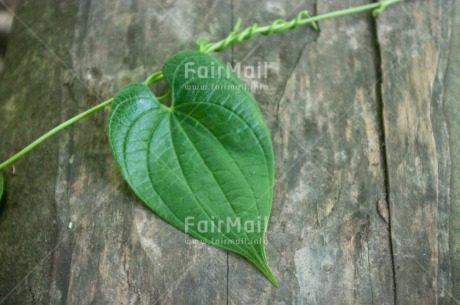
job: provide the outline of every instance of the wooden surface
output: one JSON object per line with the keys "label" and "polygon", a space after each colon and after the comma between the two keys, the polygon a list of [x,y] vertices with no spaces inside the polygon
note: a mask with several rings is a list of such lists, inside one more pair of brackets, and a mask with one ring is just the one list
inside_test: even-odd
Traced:
{"label": "wooden surface", "polygon": [[2,0],[0,3],[0,73],[4,63],[4,57],[7,44],[8,40],[9,32],[10,32],[13,20],[13,16],[12,12],[14,12],[16,0]]}
{"label": "wooden surface", "polygon": [[[0,304],[423,304],[460,304],[460,100],[460,9],[458,0],[410,1],[388,8],[376,21],[367,13],[321,22],[319,33],[307,27],[238,44],[217,55],[224,61],[257,66],[258,62],[270,63],[268,78],[243,78],[248,84],[267,86],[254,92],[271,132],[276,156],[276,182],[272,216],[267,235],[267,258],[281,286],[275,289],[257,270],[239,256],[205,245],[200,245],[147,210],[124,182],[112,157],[105,132],[107,112],[102,111],[65,130],[5,171],[8,191],[0,221]],[[231,29],[237,17],[242,17],[245,24],[266,24],[279,17],[291,19],[303,8],[318,14],[362,3],[366,1],[251,1],[247,0],[217,1],[78,0],[68,1],[19,1],[17,13],[0,82],[0,157],[5,159],[60,122],[111,96],[126,83],[143,80],[145,76],[160,69],[167,57],[180,50],[194,48],[195,38],[222,39]],[[161,85],[154,88],[161,93],[166,89]]]}

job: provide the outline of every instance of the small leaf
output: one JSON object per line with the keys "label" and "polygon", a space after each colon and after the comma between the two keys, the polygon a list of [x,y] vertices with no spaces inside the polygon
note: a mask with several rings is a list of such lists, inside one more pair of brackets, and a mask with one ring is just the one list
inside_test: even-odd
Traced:
{"label": "small leaf", "polygon": [[274,180],[274,159],[270,135],[256,102],[243,83],[225,64],[208,54],[194,51],[184,51],[170,58],[163,67],[163,74],[171,88],[172,106],[168,108],[160,103],[148,87],[142,84],[131,84],[121,89],[114,99],[109,116],[108,127],[109,138],[115,158],[125,179],[141,200],[157,214],[169,223],[197,239],[244,256],[262,271],[273,284],[277,285],[265,257],[264,236],[271,208]]}
{"label": "small leaf", "polygon": [[4,191],[4,179],[3,174],[0,173],[0,200],[2,199]]}

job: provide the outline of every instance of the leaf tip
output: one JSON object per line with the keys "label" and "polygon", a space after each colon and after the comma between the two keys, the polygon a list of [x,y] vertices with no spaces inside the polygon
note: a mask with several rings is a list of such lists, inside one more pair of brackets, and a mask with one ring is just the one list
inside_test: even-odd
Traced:
{"label": "leaf tip", "polygon": [[269,266],[268,267],[268,263],[265,258],[264,261],[261,261],[257,263],[255,263],[256,267],[260,270],[271,283],[277,288],[279,287],[278,283]]}
{"label": "leaf tip", "polygon": [[269,270],[268,269],[269,273],[270,274],[265,274],[270,282],[277,288],[279,288],[279,285],[276,279],[272,273],[270,269]]}
{"label": "leaf tip", "polygon": [[268,267],[268,263],[264,269],[265,270],[261,270],[270,282],[277,288],[279,287],[278,283],[270,268]]}

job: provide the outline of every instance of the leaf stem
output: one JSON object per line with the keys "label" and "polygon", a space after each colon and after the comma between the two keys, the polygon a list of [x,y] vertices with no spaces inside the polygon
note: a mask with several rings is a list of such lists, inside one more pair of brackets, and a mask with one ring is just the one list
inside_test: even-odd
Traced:
{"label": "leaf stem", "polygon": [[372,10],[374,16],[383,11],[388,6],[404,0],[385,0],[380,2],[363,5],[349,8],[311,17],[310,12],[306,10],[299,13],[296,18],[290,21],[286,21],[282,19],[277,19],[270,25],[261,27],[256,23],[240,32],[239,31],[240,19],[231,33],[224,39],[215,43],[208,43],[205,39],[201,38],[197,40],[197,50],[204,52],[218,52],[223,50],[227,47],[238,42],[249,39],[258,33],[265,35],[269,35],[273,33],[282,32],[297,27],[298,25],[311,24],[314,29],[318,29],[316,22],[318,21],[355,13]]}
{"label": "leaf stem", "polygon": [[167,98],[171,95],[171,88],[168,88],[168,90],[164,95],[157,98],[159,102],[160,101],[165,100]]}
{"label": "leaf stem", "polygon": [[0,173],[0,203],[1,201],[3,196],[4,190],[4,179],[2,173]]}
{"label": "leaf stem", "polygon": [[148,77],[147,78],[143,83],[144,84],[147,86],[148,86],[164,78],[162,70],[154,73]]}
{"label": "leaf stem", "polygon": [[16,154],[4,162],[0,164],[0,170],[14,162],[24,155],[32,150],[47,139],[60,131],[65,128],[84,118],[93,113],[109,105],[113,102],[113,98],[110,98],[102,103],[74,117],[57,126],[40,137]]}

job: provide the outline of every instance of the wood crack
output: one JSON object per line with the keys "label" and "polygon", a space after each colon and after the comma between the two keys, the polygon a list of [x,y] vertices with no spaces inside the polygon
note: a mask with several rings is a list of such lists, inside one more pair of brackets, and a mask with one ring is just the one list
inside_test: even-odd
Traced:
{"label": "wood crack", "polygon": [[378,37],[378,24],[376,18],[370,16],[371,36],[373,43],[374,52],[375,56],[374,60],[375,74],[376,72],[375,93],[378,113],[377,118],[380,132],[379,133],[379,138],[381,157],[381,167],[383,176],[384,198],[386,200],[388,212],[388,239],[392,269],[393,285],[393,300],[394,304],[397,304],[397,289],[394,250],[392,239],[391,205],[390,198],[390,184],[388,170],[388,155],[386,143],[384,108],[383,93],[382,91],[383,87],[382,54],[381,53],[380,43]]}

